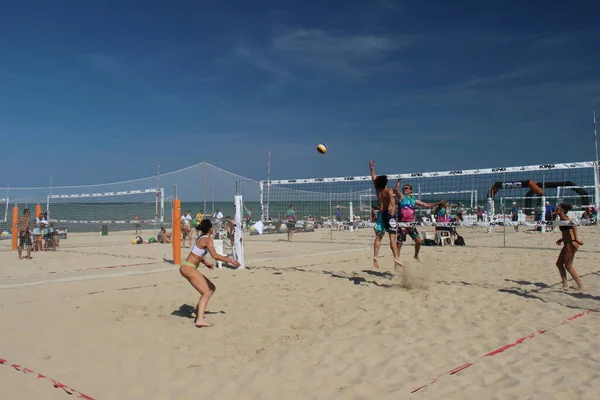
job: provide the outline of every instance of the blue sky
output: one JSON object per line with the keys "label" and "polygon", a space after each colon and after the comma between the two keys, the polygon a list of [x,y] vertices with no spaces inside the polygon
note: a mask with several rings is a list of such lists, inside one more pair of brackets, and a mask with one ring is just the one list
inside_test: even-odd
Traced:
{"label": "blue sky", "polygon": [[[396,173],[593,160],[592,109],[600,110],[600,3],[589,1],[554,4],[546,1],[352,1],[205,1],[195,0],[41,1],[22,0],[3,3],[0,19],[0,186],[46,186],[52,173],[54,185],[113,182],[154,175],[158,161],[166,172],[204,161],[257,180],[266,178],[267,150],[272,149],[272,179],[368,174],[368,159],[375,159],[378,172]],[[331,151],[325,156],[318,155],[314,147],[323,141]]]}

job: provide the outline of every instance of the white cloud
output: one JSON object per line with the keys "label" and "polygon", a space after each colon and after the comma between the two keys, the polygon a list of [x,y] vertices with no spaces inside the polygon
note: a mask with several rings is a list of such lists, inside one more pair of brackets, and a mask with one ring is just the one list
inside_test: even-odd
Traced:
{"label": "white cloud", "polygon": [[586,42],[589,43],[596,43],[600,38],[600,32],[588,30],[579,30],[581,31],[557,33],[541,35],[533,42],[532,48],[535,50],[552,50],[561,47],[566,47],[574,45],[579,45]]}
{"label": "white cloud", "polygon": [[245,45],[237,45],[234,50],[235,54],[257,68],[261,69],[279,76],[290,79],[294,79],[294,77],[287,71],[277,65],[265,55],[263,50],[256,48],[251,48]]}
{"label": "white cloud", "polygon": [[273,40],[273,46],[275,50],[300,54],[310,56],[341,57],[348,59],[358,59],[370,56],[375,56],[392,49],[396,46],[389,38],[384,37],[360,35],[337,35],[331,34],[319,29],[297,29],[276,37]]}
{"label": "white cloud", "polygon": [[272,52],[288,65],[328,73],[335,77],[355,79],[359,79],[385,69],[386,63],[385,59],[393,52],[410,44],[408,40],[395,40],[386,36],[337,34],[318,29],[296,29],[274,37],[271,43]]}
{"label": "white cloud", "polygon": [[400,39],[374,35],[353,35],[329,32],[319,29],[296,29],[276,32],[270,41],[263,47],[251,46],[244,44],[238,44],[234,49],[235,55],[257,68],[271,73],[290,82],[294,81],[303,85],[313,87],[323,81],[331,79],[345,79],[356,80],[400,65],[387,61],[387,57],[395,51],[410,44],[409,39]]}

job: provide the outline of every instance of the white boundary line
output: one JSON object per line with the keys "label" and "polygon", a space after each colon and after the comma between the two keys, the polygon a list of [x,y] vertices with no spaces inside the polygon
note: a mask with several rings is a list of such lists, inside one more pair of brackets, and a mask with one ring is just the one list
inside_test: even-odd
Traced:
{"label": "white boundary line", "polygon": [[284,260],[288,259],[301,258],[321,256],[335,254],[354,252],[359,251],[368,250],[368,247],[363,247],[361,248],[350,249],[344,250],[332,251],[321,253],[314,253],[298,255],[281,257],[268,258],[255,260],[251,260],[252,263],[265,261],[278,260]]}
{"label": "white boundary line", "polygon": [[[0,290],[23,287],[36,286],[44,284],[73,282],[100,279],[128,276],[152,274],[157,273],[167,272],[175,270],[178,266],[170,266],[158,269],[142,271],[134,271],[115,273],[78,276],[44,280],[32,282],[9,284],[0,284]],[[369,248],[365,247],[352,249],[342,250],[289,256],[282,257],[266,258],[256,260],[252,260],[251,264],[258,262],[282,260],[301,258],[314,257],[354,252],[368,250]],[[21,277],[21,279],[26,279],[26,277]],[[12,279],[20,279],[16,277]]]}
{"label": "white boundary line", "polygon": [[62,283],[69,282],[90,280],[117,277],[136,275],[140,275],[158,273],[171,271],[176,268],[172,266],[159,269],[146,271],[135,271],[116,273],[108,274],[90,275],[82,276],[78,276],[39,281],[23,283],[19,284],[0,284],[0,290],[5,289],[15,288],[22,287],[34,286],[51,283]]}

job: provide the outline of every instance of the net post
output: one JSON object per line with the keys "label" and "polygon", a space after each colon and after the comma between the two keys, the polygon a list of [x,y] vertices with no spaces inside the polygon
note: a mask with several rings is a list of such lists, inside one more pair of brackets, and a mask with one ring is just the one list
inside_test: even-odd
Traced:
{"label": "net post", "polygon": [[333,243],[333,226],[332,215],[331,215],[333,210],[332,207],[332,189],[331,184],[330,182],[328,186],[329,192],[329,209],[328,216],[330,227],[330,242]]}
{"label": "net post", "polygon": [[487,200],[487,208],[486,212],[488,221],[488,227],[487,232],[490,233],[492,232],[492,221],[493,215],[495,211],[494,201],[492,197],[488,197]]}
{"label": "net post", "polygon": [[261,221],[264,221],[265,219],[264,214],[264,210],[263,191],[263,181],[260,181],[259,184],[259,189],[260,203]]}
{"label": "net post", "polygon": [[[503,223],[502,225],[503,227],[503,247],[506,247],[506,218],[505,201],[504,197],[501,197],[501,211]],[[505,177],[504,180],[506,180]]]}
{"label": "net post", "polygon": [[235,195],[234,198],[235,207],[234,220],[235,231],[234,238],[234,247],[237,260],[240,264],[240,267],[237,269],[244,269],[245,267],[244,251],[243,230],[243,221],[242,217],[243,213],[243,199],[242,195]]}
{"label": "net post", "polygon": [[[595,185],[594,194],[595,198],[594,205],[596,209],[596,213],[600,207],[600,165],[597,159],[594,164],[594,179]],[[597,227],[600,223],[600,217],[599,219],[597,215],[596,220]]]}
{"label": "net post", "polygon": [[541,197],[542,206],[543,205],[541,209],[542,214],[541,217],[541,232],[544,233],[546,232],[546,223],[545,219],[546,211],[546,197],[547,196],[543,195]]}
{"label": "net post", "polygon": [[173,256],[173,263],[176,265],[181,264],[181,205],[180,201],[177,197],[177,186],[175,186],[175,194],[173,202],[172,234]]}
{"label": "net post", "polygon": [[11,236],[12,242],[12,250],[16,250],[18,246],[18,227],[19,213],[19,209],[17,205],[15,205],[12,210],[12,227],[11,231],[12,237]]}
{"label": "net post", "polygon": [[353,226],[354,219],[353,204],[353,203],[351,200],[349,203],[349,230],[352,231],[353,231],[354,224]]}
{"label": "net post", "polygon": [[159,214],[161,224],[162,223],[164,222],[164,211],[165,201],[164,194],[164,190],[162,187],[160,190],[160,209]]}

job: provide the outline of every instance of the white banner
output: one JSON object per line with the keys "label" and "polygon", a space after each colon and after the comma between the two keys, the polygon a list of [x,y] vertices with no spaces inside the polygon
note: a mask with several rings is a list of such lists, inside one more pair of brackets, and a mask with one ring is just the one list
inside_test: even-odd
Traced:
{"label": "white banner", "polygon": [[98,193],[76,194],[52,195],[48,195],[48,199],[56,199],[79,198],[89,198],[102,197],[117,196],[138,194],[153,193],[159,194],[164,192],[162,188],[155,188],[153,189],[134,190],[126,191],[110,192]]}
{"label": "white banner", "polygon": [[[511,167],[502,167],[478,169],[461,170],[417,173],[395,174],[387,174],[388,180],[415,178],[428,178],[448,176],[461,176],[481,174],[501,174],[515,172],[570,169],[585,168],[594,168],[595,162],[588,162],[562,163]],[[313,183],[323,183],[351,181],[371,181],[371,176],[351,176],[347,177],[321,178],[260,181],[263,184],[271,185],[288,184]]]}

